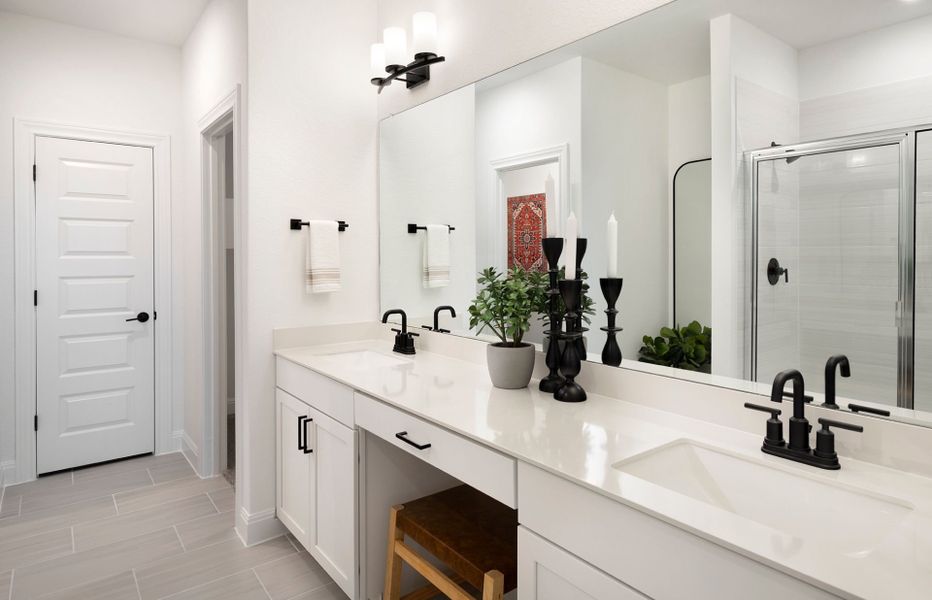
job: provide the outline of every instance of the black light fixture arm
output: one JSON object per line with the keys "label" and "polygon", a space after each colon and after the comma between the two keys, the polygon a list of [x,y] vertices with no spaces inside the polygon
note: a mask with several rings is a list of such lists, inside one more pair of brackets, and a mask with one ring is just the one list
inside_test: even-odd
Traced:
{"label": "black light fixture arm", "polygon": [[430,65],[446,61],[444,57],[428,52],[416,53],[414,61],[406,65],[390,65],[385,68],[387,77],[375,77],[370,80],[372,84],[377,86],[379,93],[394,80],[405,82],[408,89],[416,87],[430,80]]}

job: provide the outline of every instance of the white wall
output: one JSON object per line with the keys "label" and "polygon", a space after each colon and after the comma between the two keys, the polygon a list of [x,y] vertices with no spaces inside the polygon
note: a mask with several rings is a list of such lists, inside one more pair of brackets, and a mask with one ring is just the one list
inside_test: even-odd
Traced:
{"label": "white wall", "polygon": [[[668,268],[670,289],[668,307],[671,324],[673,315],[673,280],[674,272],[672,256],[672,225],[673,179],[678,169],[686,162],[711,158],[711,114],[710,77],[707,75],[670,85],[668,89],[668,176],[670,203],[670,259]],[[692,286],[692,291],[701,296],[691,300],[686,300],[683,305],[700,307],[696,315],[711,315],[711,273],[704,286]],[[710,326],[710,318],[705,316],[702,325]],[[703,272],[711,269],[711,257],[709,257],[707,267]],[[676,290],[677,295],[690,293],[683,290]],[[680,318],[682,325],[689,322]],[[701,237],[710,236],[710,231]],[[711,196],[711,188],[707,193]]]}
{"label": "white wall", "polygon": [[[446,56],[447,62],[433,67],[429,84],[411,91],[396,85],[384,92],[379,99],[379,115],[383,116],[395,113],[475,81],[662,5],[671,0],[588,0],[584,2],[568,2],[564,0],[537,0],[533,3],[496,0],[472,0],[468,2],[454,2],[447,0],[378,0],[378,38],[384,26],[402,25],[410,35],[412,14],[419,10],[432,10],[437,14],[439,34],[438,42],[440,53]],[[368,44],[378,40],[374,33]]]}
{"label": "white wall", "polygon": [[182,279],[183,309],[176,308],[178,333],[174,353],[176,360],[183,360],[184,384],[174,395],[184,401],[183,426],[188,451],[203,456],[205,396],[203,327],[204,253],[201,148],[199,121],[215,106],[237,87],[246,83],[246,0],[213,0],[206,8],[185,42],[182,51],[183,124],[184,132],[180,150],[183,155],[184,199],[177,202],[173,215],[175,228],[182,240],[180,251],[174,257],[174,272]]}
{"label": "white wall", "polygon": [[[457,311],[456,329],[462,330],[468,322],[467,305],[475,295],[476,265],[475,188],[475,95],[473,86],[468,86],[419,108],[387,119],[380,123],[379,169],[380,193],[381,304],[383,309],[403,308],[412,322],[431,323],[434,307],[451,304]],[[450,235],[450,285],[440,288],[426,288],[422,286],[423,253],[427,233],[408,234],[407,223],[426,224],[449,224],[456,228]],[[444,327],[450,329],[449,314],[445,313]]]}
{"label": "white wall", "polygon": [[643,335],[656,335],[661,327],[668,324],[668,270],[667,241],[669,230],[667,131],[667,86],[589,59],[583,59],[582,94],[582,182],[580,200],[583,206],[582,230],[589,241],[583,267],[589,275],[590,296],[596,303],[588,336],[591,360],[598,360],[606,337],[598,328],[605,322],[605,302],[597,280],[607,273],[606,221],[614,211],[619,223],[619,275],[624,278],[624,287],[617,306],[620,313],[618,324],[625,329],[618,337],[623,356],[636,360]]}
{"label": "white wall", "polygon": [[803,140],[813,140],[932,123],[932,16],[919,19],[801,50],[799,54],[800,92],[800,130]]}
{"label": "white wall", "polygon": [[[570,206],[576,210],[585,234],[585,217],[578,204],[580,188],[582,156],[581,135],[581,93],[582,59],[575,58],[516,80],[494,87],[477,86],[476,105],[476,202],[476,224],[478,232],[476,268],[481,269],[495,265],[503,267],[506,260],[505,231],[504,221],[505,209],[497,195],[494,170],[491,162],[568,144]],[[548,234],[560,235],[562,231],[559,215],[553,215],[551,221],[560,225],[557,231]]]}
{"label": "white wall", "polygon": [[[737,82],[743,80],[774,94],[794,100],[798,97],[797,56],[793,48],[729,13],[710,21],[711,48],[712,168],[712,286],[713,374],[744,379],[744,367],[748,285],[746,274],[747,236],[742,152],[746,150],[766,145],[769,132],[759,131],[752,127],[739,128],[742,122],[738,107]],[[796,142],[795,138],[782,143]],[[754,123],[767,121],[752,119]]]}
{"label": "white wall", "polygon": [[[378,315],[378,213],[376,201],[377,93],[369,81],[368,45],[376,38],[376,1],[332,2],[321,0],[268,0],[248,3],[248,221],[245,255],[246,283],[246,328],[241,334],[246,370],[241,391],[243,459],[236,461],[243,509],[236,514],[241,533],[245,520],[270,518],[274,510],[274,363],[272,353],[272,328],[376,319]],[[351,227],[341,235],[342,292],[307,296],[303,280],[306,236],[288,230],[288,218],[345,219]],[[339,56],[339,69],[331,62]]]}
{"label": "white wall", "polygon": [[134,40],[101,32],[0,12],[0,117],[0,228],[0,324],[0,463],[14,460],[13,369],[13,119],[19,117],[109,129],[151,132],[170,135],[172,139],[172,194],[174,203],[181,197],[181,160],[174,144],[180,139],[181,109],[181,53],[176,47]]}

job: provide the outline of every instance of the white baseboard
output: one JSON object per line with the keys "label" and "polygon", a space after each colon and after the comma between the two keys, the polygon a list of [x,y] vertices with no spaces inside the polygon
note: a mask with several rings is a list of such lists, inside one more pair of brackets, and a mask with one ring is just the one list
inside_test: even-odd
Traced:
{"label": "white baseboard", "polygon": [[199,472],[200,459],[198,447],[186,432],[182,432],[181,445],[181,451],[184,456],[198,475],[203,478],[203,475]]}
{"label": "white baseboard", "polygon": [[285,534],[286,530],[284,526],[275,515],[275,508],[250,514],[242,507],[237,515],[236,532],[245,546],[253,546]]}
{"label": "white baseboard", "polygon": [[0,489],[6,486],[18,483],[16,480],[16,463],[12,460],[0,462]]}

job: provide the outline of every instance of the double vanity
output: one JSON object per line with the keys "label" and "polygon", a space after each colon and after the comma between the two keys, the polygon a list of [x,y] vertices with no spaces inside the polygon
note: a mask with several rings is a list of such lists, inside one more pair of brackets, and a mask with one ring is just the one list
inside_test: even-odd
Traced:
{"label": "double vanity", "polygon": [[[696,418],[694,402],[737,392],[598,365],[587,365],[582,376],[593,393],[582,404],[562,404],[536,389],[502,390],[490,386],[482,342],[426,331],[418,338],[416,355],[392,353],[393,335],[385,325],[367,324],[276,331],[277,513],[280,520],[351,598],[381,598],[390,507],[464,482],[518,512],[518,598],[523,600],[628,599],[928,598],[932,590],[932,479],[847,455],[845,448],[871,445],[854,432],[838,431],[841,470],[831,472],[761,453],[764,422],[738,404],[709,408],[709,419]],[[866,429],[905,426],[867,417],[847,417]],[[534,377],[545,372],[540,355]]]}

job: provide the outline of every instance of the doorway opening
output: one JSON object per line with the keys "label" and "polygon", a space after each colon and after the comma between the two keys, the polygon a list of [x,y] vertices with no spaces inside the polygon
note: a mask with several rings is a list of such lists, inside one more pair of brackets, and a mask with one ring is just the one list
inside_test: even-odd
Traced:
{"label": "doorway opening", "polygon": [[239,212],[242,202],[240,179],[238,108],[238,92],[234,91],[201,120],[201,178],[202,184],[203,245],[204,386],[204,451],[201,457],[201,475],[222,475],[235,485],[236,451],[236,400],[239,377],[239,350],[242,332],[240,298],[241,267],[238,263],[241,249],[240,222]]}

